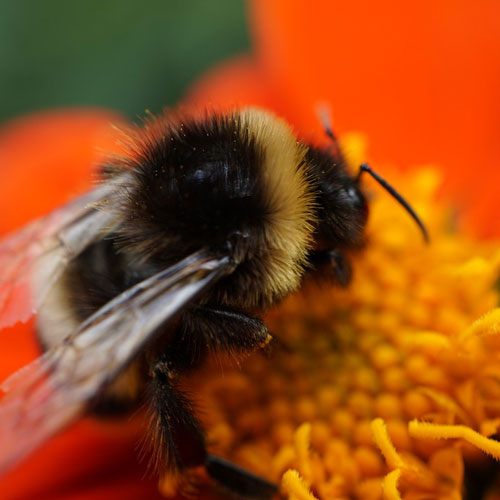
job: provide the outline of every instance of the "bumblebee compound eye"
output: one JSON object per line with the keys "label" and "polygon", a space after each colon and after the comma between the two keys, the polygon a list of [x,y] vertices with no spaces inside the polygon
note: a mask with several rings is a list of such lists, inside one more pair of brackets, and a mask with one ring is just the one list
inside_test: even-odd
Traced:
{"label": "bumblebee compound eye", "polygon": [[368,216],[368,204],[366,198],[355,183],[345,188],[346,195],[348,202],[354,211],[355,211],[365,222]]}

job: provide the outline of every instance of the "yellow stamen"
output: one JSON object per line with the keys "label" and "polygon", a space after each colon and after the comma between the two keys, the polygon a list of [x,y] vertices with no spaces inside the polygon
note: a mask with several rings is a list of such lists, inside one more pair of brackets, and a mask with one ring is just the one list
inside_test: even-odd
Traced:
{"label": "yellow stamen", "polygon": [[290,500],[317,500],[317,498],[312,494],[307,486],[304,481],[296,470],[290,469],[283,475],[282,482],[282,488],[283,490]]}
{"label": "yellow stamen", "polygon": [[294,439],[299,469],[302,473],[302,475],[307,482],[310,482],[312,478],[311,462],[310,461],[309,452],[311,429],[311,425],[308,423],[304,423],[296,431]]}
{"label": "yellow stamen", "polygon": [[500,334],[500,308],[497,308],[484,315],[480,318],[473,322],[469,329],[465,331],[462,337],[464,339],[471,336],[476,336],[483,337],[496,335]]}
{"label": "yellow stamen", "polygon": [[409,432],[411,436],[415,438],[434,439],[462,439],[475,446],[494,458],[500,461],[500,443],[494,440],[481,435],[472,429],[463,425],[445,425],[435,424],[414,420],[409,423]]}
{"label": "yellow stamen", "polygon": [[403,460],[394,447],[388,435],[386,425],[382,419],[379,418],[372,421],[371,426],[374,440],[383,455],[390,469],[402,469],[405,465]]}
{"label": "yellow stamen", "polygon": [[385,500],[402,500],[397,486],[401,475],[401,469],[395,469],[384,477],[382,484],[382,487]]}

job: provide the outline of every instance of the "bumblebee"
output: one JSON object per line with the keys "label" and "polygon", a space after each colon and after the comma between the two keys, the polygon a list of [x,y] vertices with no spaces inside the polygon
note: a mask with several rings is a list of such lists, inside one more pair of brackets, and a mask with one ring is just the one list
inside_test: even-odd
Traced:
{"label": "bumblebee", "polygon": [[[104,413],[124,410],[146,399],[156,446],[153,455],[156,465],[178,471],[202,465],[213,478],[232,492],[250,498],[269,498],[276,490],[276,486],[210,453],[190,400],[179,387],[182,377],[202,364],[212,353],[225,352],[236,354],[263,347],[272,337],[259,315],[298,288],[305,274],[313,268],[329,268],[340,285],[349,283],[350,265],[343,252],[361,245],[368,214],[367,200],[360,187],[360,174],[368,171],[405,206],[427,237],[423,223],[399,194],[365,164],[355,179],[348,174],[343,156],[329,127],[325,128],[335,147],[324,150],[298,140],[287,123],[267,112],[253,109],[186,118],[172,113],[153,118],[128,132],[127,153],[103,166],[103,181],[93,190],[0,242],[0,327],[26,320],[36,310],[38,336],[46,354],[4,382],[7,394],[0,403],[0,470],[8,467],[85,412]],[[30,299],[20,303],[12,299],[20,289],[31,289]]]}

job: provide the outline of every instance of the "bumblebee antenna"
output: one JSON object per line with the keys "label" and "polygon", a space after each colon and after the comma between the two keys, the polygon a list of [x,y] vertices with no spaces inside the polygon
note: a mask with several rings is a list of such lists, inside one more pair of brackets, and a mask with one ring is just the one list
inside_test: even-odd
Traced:
{"label": "bumblebee antenna", "polygon": [[319,118],[323,127],[325,133],[329,138],[332,142],[337,154],[340,154],[341,151],[339,142],[337,137],[333,131],[332,124],[331,126],[332,121],[331,116],[331,111],[330,107],[324,104],[320,104],[316,106],[316,111]]}
{"label": "bumblebee antenna", "polygon": [[[363,172],[367,172],[402,205],[418,225],[422,233],[425,242],[429,243],[428,231],[420,218],[409,204],[389,183],[378,174],[367,164],[360,164],[359,172],[354,181],[358,183]],[[317,114],[323,126],[324,132],[331,140],[338,154],[340,154],[340,147],[338,139],[333,130],[331,124],[331,114],[329,106],[321,104],[316,107]]]}
{"label": "bumblebee antenna", "polygon": [[402,205],[418,225],[422,232],[424,240],[427,244],[429,241],[428,231],[422,221],[413,209],[405,199],[384,179],[372,169],[369,165],[365,164],[361,164],[359,168],[359,172],[355,179],[356,182],[359,182],[361,176],[365,171],[369,174],[385,189]]}

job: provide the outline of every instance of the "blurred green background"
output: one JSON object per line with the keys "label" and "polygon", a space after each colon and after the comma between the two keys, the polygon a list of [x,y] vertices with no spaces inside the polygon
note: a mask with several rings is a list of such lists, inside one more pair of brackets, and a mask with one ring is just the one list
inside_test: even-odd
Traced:
{"label": "blurred green background", "polygon": [[250,45],[245,18],[244,0],[91,0],[79,1],[57,0],[0,0],[0,121],[35,110],[66,106],[89,106],[106,107],[121,111],[131,117],[143,114],[145,109],[157,112],[167,105],[173,105],[184,93],[192,81],[204,71],[223,59],[249,50]]}

